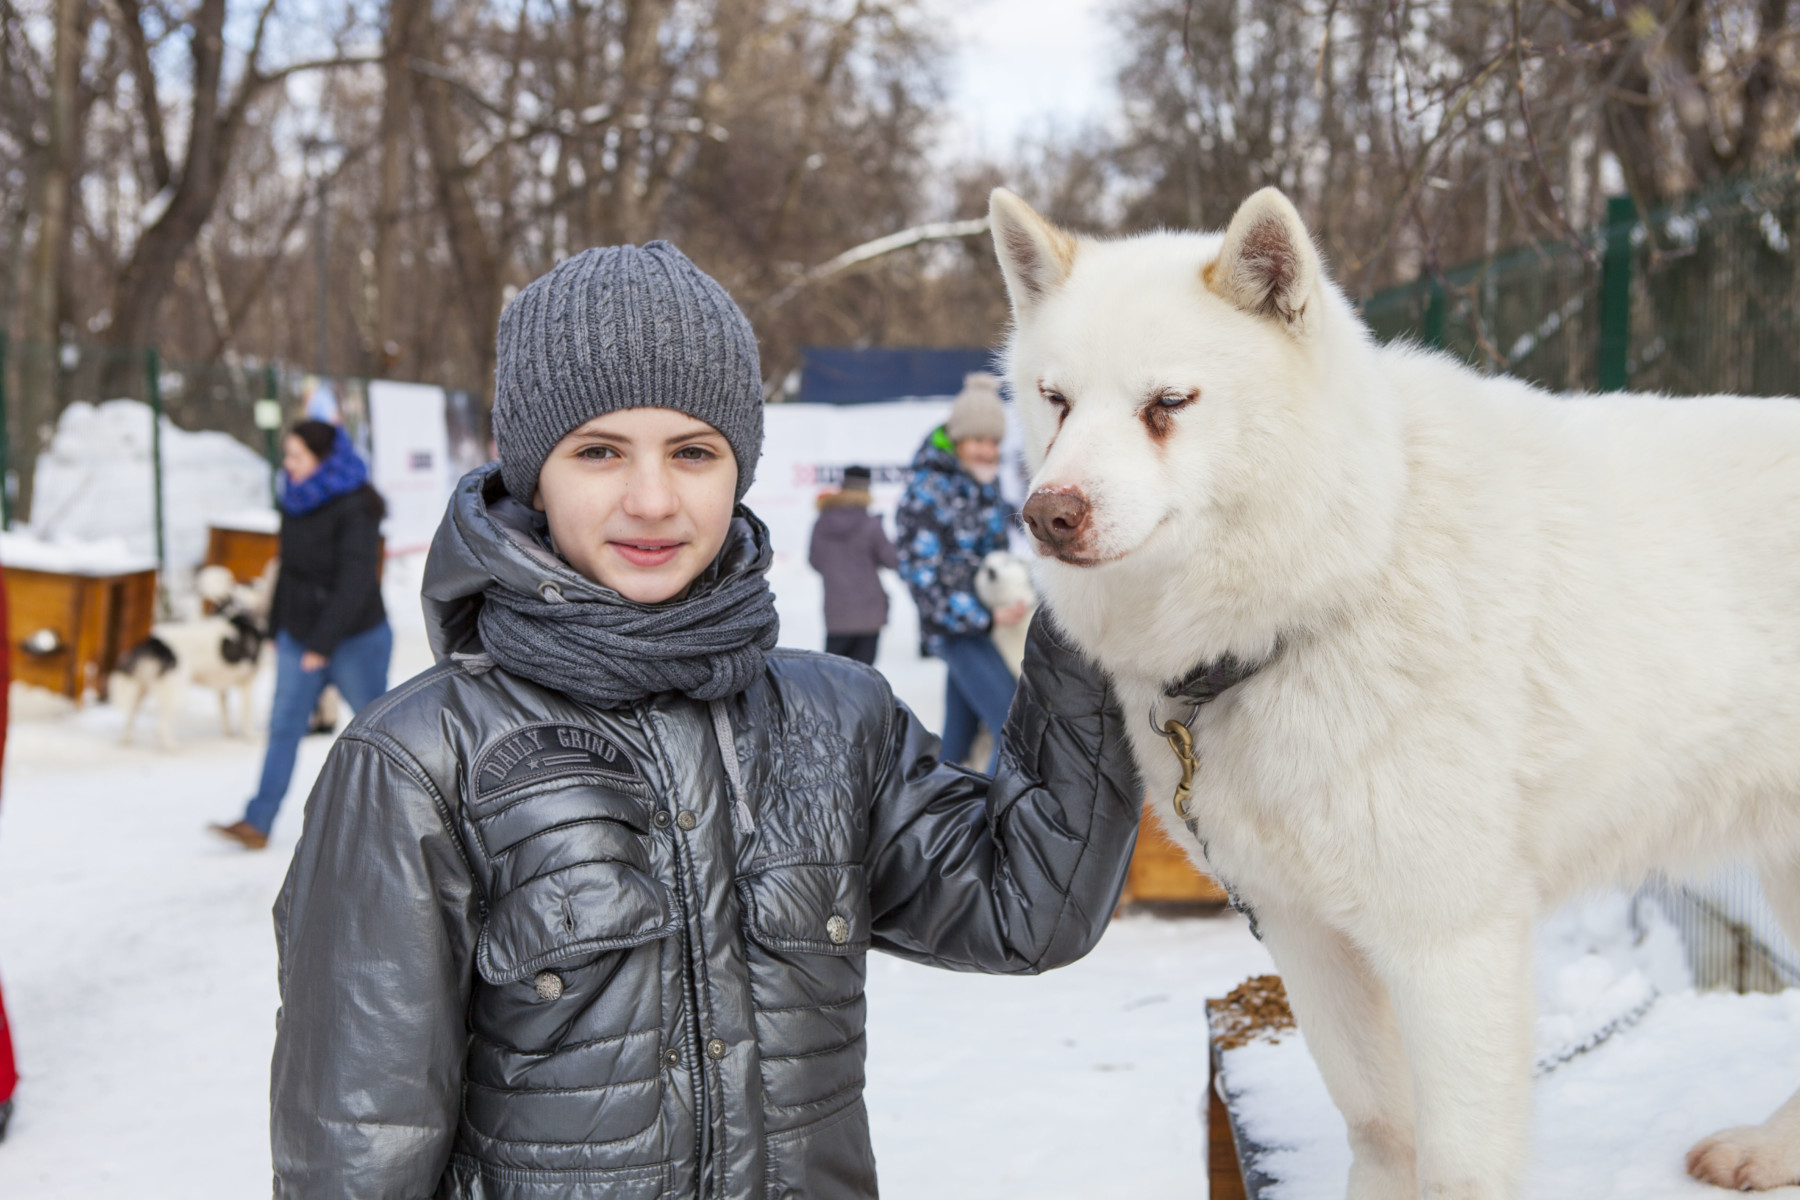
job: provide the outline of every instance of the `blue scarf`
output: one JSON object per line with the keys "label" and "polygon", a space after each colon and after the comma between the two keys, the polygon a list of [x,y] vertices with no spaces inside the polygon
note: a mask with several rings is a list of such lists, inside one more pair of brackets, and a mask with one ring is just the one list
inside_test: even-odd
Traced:
{"label": "blue scarf", "polygon": [[369,478],[368,466],[356,452],[344,431],[338,428],[332,450],[321,462],[317,471],[302,482],[296,484],[284,470],[281,506],[286,514],[297,516],[313,511],[333,499],[357,490],[365,485]]}

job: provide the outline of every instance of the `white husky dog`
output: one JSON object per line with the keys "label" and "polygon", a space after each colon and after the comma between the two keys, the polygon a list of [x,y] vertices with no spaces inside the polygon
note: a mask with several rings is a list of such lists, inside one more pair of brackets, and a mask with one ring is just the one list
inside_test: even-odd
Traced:
{"label": "white husky dog", "polygon": [[[1736,398],[1557,397],[1414,348],[1379,346],[1329,279],[1294,207],[1274,189],[1248,198],[1223,235],[1168,233],[1100,242],[1064,234],[1004,189],[992,196],[993,232],[1016,316],[1009,361],[1033,475],[1025,514],[1041,556],[1037,580],[1066,633],[1111,674],[1128,709],[1137,760],[1164,821],[1252,906],[1353,1145],[1353,1199],[1515,1197],[1525,1164],[1532,1039],[1530,948],[1534,915],[1583,890],[1737,855],[1754,858],[1786,928],[1800,940],[1800,403]],[[1695,1146],[1687,1167],[1711,1183],[1756,1189],[1800,1181],[1800,1096],[1760,1126],[1727,1130]],[[1193,837],[1174,811],[1182,725],[1189,717],[1198,764],[1187,805]],[[1211,663],[1224,683],[1259,668],[1204,706],[1167,692]]]}

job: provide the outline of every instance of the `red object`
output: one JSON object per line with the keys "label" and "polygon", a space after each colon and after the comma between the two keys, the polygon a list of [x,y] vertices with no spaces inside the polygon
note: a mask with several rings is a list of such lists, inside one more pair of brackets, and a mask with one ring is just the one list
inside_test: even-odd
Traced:
{"label": "red object", "polygon": [[[7,612],[4,575],[0,572],[0,763],[3,763],[5,741],[8,722],[7,706],[10,677],[10,633]],[[17,1074],[10,1029],[4,1007],[3,997],[0,997],[0,1105],[11,1099],[17,1082]]]}
{"label": "red object", "polygon": [[3,997],[0,997],[0,1105],[10,1099],[16,1086],[18,1076],[15,1063],[10,1031],[4,1008]]}

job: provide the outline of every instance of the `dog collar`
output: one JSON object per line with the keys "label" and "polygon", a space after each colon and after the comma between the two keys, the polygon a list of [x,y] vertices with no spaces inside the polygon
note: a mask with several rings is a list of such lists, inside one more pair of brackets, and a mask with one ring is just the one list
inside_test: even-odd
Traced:
{"label": "dog collar", "polygon": [[1156,719],[1156,704],[1151,705],[1149,719],[1152,729],[1168,742],[1180,765],[1181,775],[1173,797],[1173,808],[1199,846],[1210,870],[1224,888],[1231,906],[1247,916],[1252,934],[1261,941],[1261,934],[1254,913],[1228,881],[1211,867],[1208,844],[1200,833],[1198,817],[1190,809],[1193,780],[1199,764],[1191,730],[1200,708],[1259,672],[1281,653],[1284,644],[1279,640],[1271,654],[1258,662],[1246,663],[1231,654],[1200,665],[1179,680],[1164,687],[1163,697],[1190,706],[1186,721],[1171,717],[1159,726]]}
{"label": "dog collar", "polygon": [[1202,663],[1179,680],[1166,686],[1163,693],[1168,699],[1186,703],[1196,709],[1216,699],[1226,691],[1256,674],[1276,658],[1284,647],[1278,640],[1274,652],[1258,662],[1246,663],[1229,654],[1211,662]]}

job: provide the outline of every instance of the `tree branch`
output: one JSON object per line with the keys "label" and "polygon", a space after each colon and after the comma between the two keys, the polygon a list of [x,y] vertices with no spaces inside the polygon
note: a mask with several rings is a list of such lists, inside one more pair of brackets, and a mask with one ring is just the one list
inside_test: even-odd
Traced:
{"label": "tree branch", "polygon": [[757,307],[759,315],[767,314],[785,304],[801,291],[861,264],[896,251],[927,242],[979,236],[990,231],[987,217],[965,220],[922,224],[858,245],[806,271]]}

